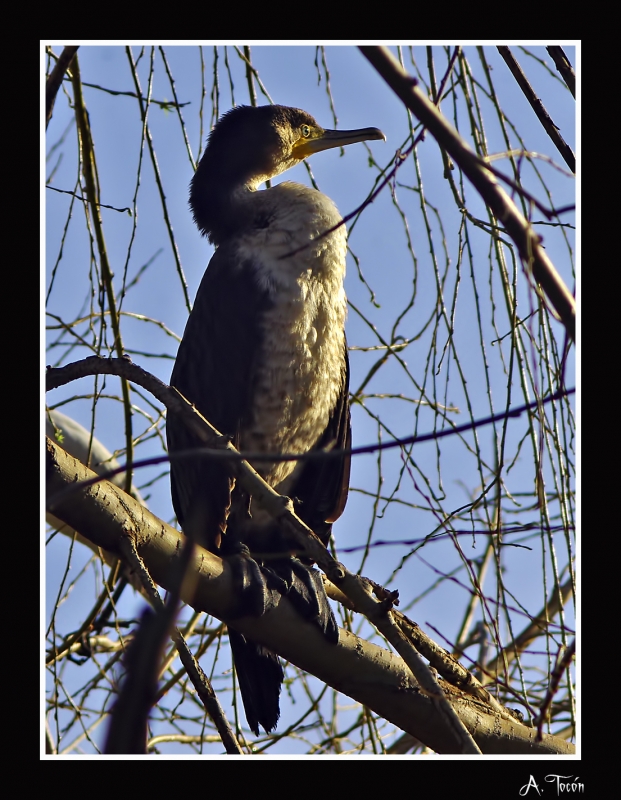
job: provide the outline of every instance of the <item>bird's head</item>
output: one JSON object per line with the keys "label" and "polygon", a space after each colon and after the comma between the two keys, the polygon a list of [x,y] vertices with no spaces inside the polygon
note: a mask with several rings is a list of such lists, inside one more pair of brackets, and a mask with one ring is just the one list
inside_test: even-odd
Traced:
{"label": "bird's head", "polygon": [[384,135],[377,127],[343,131],[323,129],[310,114],[300,109],[278,105],[256,107],[238,106],[224,114],[211,132],[206,148],[191,183],[190,202],[197,223],[203,232],[210,233],[208,220],[212,213],[213,203],[226,203],[236,189],[243,187],[254,190],[263,182],[284,172],[316,152],[368,140],[386,139]]}

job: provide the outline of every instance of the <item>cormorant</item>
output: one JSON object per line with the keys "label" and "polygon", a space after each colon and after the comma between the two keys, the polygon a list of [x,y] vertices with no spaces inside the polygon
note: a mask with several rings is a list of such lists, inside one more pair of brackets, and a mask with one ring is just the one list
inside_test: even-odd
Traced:
{"label": "cormorant", "polygon": [[[348,395],[349,367],[345,336],[346,299],[343,285],[346,257],[346,226],[322,236],[342,220],[333,202],[319,191],[288,181],[259,192],[258,187],[315,152],[367,140],[386,138],[376,127],[350,131],[323,130],[308,112],[276,105],[262,107],[236,107],[221,117],[211,133],[190,187],[190,204],[197,227],[217,247],[201,282],[177,355],[170,382],[222,433],[230,436],[240,451],[267,453],[302,453],[327,447],[347,449],[351,440]],[[272,519],[236,485],[223,462],[201,457],[171,461],[171,484],[174,509],[185,534],[213,552],[229,558],[240,587],[239,615],[265,613],[274,590],[287,595],[301,615],[316,622],[330,641],[338,642],[338,629],[317,570],[290,554],[292,549]],[[327,545],[332,523],[341,515],[348,495],[349,457],[322,461],[255,463],[255,468],[276,491],[292,498],[297,513]],[[277,656],[229,627],[229,636],[248,724],[257,736],[260,724],[268,733],[277,726],[283,671]],[[170,453],[200,445],[179,419],[170,414],[166,425]]]}

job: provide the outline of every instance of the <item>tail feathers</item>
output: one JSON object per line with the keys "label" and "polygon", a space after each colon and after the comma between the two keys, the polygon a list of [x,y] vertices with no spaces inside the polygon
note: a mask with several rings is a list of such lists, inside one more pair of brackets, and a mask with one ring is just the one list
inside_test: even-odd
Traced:
{"label": "tail feathers", "polygon": [[278,656],[261,645],[246,639],[243,635],[229,628],[229,637],[234,662],[248,725],[255,735],[259,736],[259,724],[269,733],[276,728],[280,716],[279,697],[284,675]]}

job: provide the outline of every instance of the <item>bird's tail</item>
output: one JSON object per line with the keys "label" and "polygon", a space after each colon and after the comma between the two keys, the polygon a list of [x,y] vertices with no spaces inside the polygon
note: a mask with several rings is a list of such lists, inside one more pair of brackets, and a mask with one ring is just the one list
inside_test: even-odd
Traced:
{"label": "bird's tail", "polygon": [[255,735],[259,736],[259,724],[269,733],[276,728],[280,714],[279,697],[284,676],[279,657],[261,645],[246,639],[243,635],[229,628],[229,638],[234,662],[248,725]]}

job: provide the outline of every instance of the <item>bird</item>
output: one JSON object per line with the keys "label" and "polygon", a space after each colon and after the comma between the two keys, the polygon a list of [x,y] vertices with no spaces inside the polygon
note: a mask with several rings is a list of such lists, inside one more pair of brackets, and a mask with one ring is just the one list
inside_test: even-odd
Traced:
{"label": "bird", "polygon": [[[323,129],[310,114],[298,108],[270,105],[233,107],[216,122],[190,184],[189,204],[198,229],[216,248],[204,274],[178,350],[170,382],[190,403],[240,450],[256,454],[304,454],[318,449],[350,449],[349,365],[345,332],[346,304],[345,286],[346,228],[332,200],[314,188],[288,181],[260,190],[260,186],[317,152],[358,142],[386,139],[378,128],[343,131]],[[240,594],[235,616],[264,614],[274,603],[274,593],[286,595],[300,615],[316,624],[329,641],[338,642],[338,628],[319,574],[303,556],[297,556],[282,530],[235,481],[223,461],[203,457],[174,459],[174,453],[202,445],[173,413],[168,415],[167,430],[173,507],[184,534],[203,547],[229,560]],[[340,458],[293,461],[258,460],[252,465],[274,490],[292,499],[296,513],[327,546],[333,523],[344,511],[349,488],[350,458],[346,453]],[[248,726],[256,734],[275,730],[280,714],[279,697],[284,675],[278,656],[234,629],[234,617],[227,630]]]}

